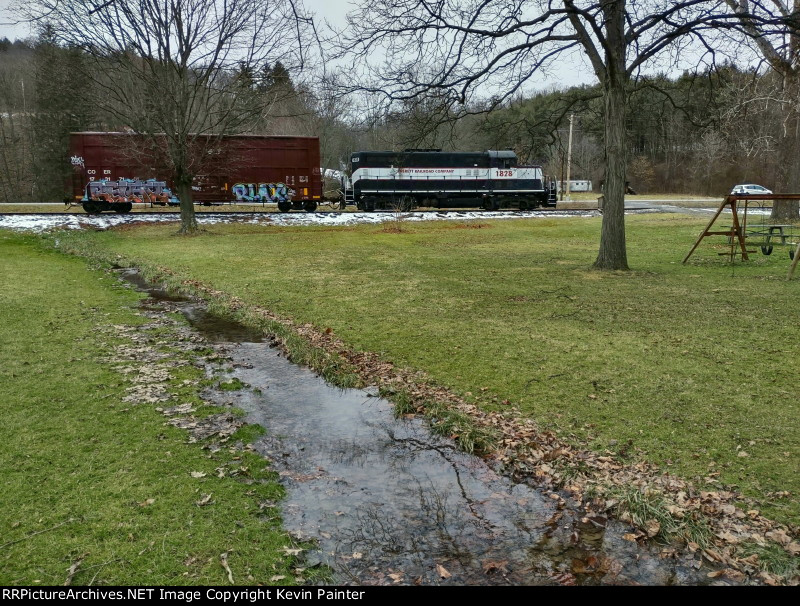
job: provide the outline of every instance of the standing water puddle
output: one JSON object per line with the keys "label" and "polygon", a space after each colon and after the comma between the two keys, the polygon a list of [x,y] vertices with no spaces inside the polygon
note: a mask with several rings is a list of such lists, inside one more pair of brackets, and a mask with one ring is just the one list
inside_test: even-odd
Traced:
{"label": "standing water puddle", "polygon": [[182,312],[204,339],[222,345],[232,365],[231,374],[249,386],[246,390],[213,394],[218,403],[234,404],[247,412],[246,422],[261,424],[268,432],[253,445],[270,460],[286,487],[287,497],[280,502],[285,529],[302,538],[316,540],[317,550],[307,554],[306,565],[325,564],[332,567],[336,584],[540,585],[545,584],[706,584],[711,580],[689,559],[664,558],[660,549],[646,549],[622,538],[631,528],[599,517],[590,519],[525,484],[516,484],[491,470],[481,459],[458,451],[452,441],[434,436],[421,419],[395,419],[391,403],[364,390],[333,388],[309,369],[293,364],[249,328],[210,315],[201,304],[171,295],[144,282],[136,272],[127,269],[122,276],[151,297],[142,304],[151,310],[164,305]]}

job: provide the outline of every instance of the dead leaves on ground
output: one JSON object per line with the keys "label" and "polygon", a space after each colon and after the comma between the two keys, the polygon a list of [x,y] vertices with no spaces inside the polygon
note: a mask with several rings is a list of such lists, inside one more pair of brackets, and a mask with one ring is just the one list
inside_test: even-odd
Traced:
{"label": "dead leaves on ground", "polygon": [[508,566],[508,560],[492,561],[494,560],[485,560],[481,562],[481,566],[485,574],[491,574],[495,573],[504,574],[508,573],[507,564]]}

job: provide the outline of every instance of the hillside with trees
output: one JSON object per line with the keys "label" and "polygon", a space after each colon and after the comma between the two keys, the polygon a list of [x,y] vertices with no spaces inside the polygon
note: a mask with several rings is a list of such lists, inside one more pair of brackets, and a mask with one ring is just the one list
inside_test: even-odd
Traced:
{"label": "hillside with trees", "polygon": [[[514,149],[523,162],[543,164],[546,174],[559,178],[564,175],[569,115],[575,115],[571,178],[592,180],[597,191],[604,175],[602,102],[599,85],[547,90],[526,96],[520,94],[492,108],[475,105],[467,115],[449,116],[436,105],[422,103],[394,113],[351,115],[347,98],[337,95],[334,88],[314,85],[308,74],[291,71],[280,62],[230,72],[227,87],[260,98],[260,112],[246,116],[245,133],[320,136],[324,167],[338,169],[346,164],[350,152],[362,149],[402,149],[408,147],[439,147],[452,150]],[[748,70],[729,64],[699,73],[639,78],[627,95],[627,177],[638,193],[673,193],[722,196],[736,183],[757,182],[777,191],[786,180],[786,166],[781,157],[784,102],[775,92],[781,85],[781,75],[771,70]],[[92,82],[77,78],[85,58],[83,51],[56,43],[46,29],[36,40],[0,42],[0,202],[60,201],[65,195],[65,181],[70,172],[67,144],[69,132],[85,130],[118,131],[131,128],[110,110],[107,98],[101,104]]]}

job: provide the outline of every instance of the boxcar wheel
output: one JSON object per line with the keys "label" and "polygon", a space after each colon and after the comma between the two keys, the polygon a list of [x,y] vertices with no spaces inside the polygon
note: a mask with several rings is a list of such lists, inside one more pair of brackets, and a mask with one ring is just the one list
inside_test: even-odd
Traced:
{"label": "boxcar wheel", "polygon": [[98,209],[97,205],[93,202],[89,201],[82,204],[84,211],[88,214],[98,214],[103,211]]}
{"label": "boxcar wheel", "polygon": [[317,207],[317,203],[314,201],[306,201],[303,205],[303,209],[307,212],[312,213],[316,211]]}
{"label": "boxcar wheel", "polygon": [[290,211],[292,207],[292,206],[291,202],[278,202],[277,206],[279,211],[285,213]]}

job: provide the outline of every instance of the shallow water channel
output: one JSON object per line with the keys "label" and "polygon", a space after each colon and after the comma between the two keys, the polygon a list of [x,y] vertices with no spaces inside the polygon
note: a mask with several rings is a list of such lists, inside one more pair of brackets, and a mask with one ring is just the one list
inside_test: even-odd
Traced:
{"label": "shallow water channel", "polygon": [[217,403],[238,406],[247,412],[246,421],[262,425],[268,432],[253,445],[281,476],[288,495],[280,504],[286,529],[301,538],[316,540],[317,549],[307,554],[306,567],[324,563],[334,569],[334,584],[510,585],[595,584],[705,584],[711,580],[695,560],[665,556],[663,549],[647,549],[622,538],[631,528],[600,517],[588,519],[561,500],[498,475],[479,458],[458,451],[452,441],[434,436],[420,418],[395,418],[391,403],[366,390],[333,388],[311,370],[293,364],[251,329],[209,314],[200,303],[171,295],[145,283],[135,271],[124,270],[123,277],[151,297],[141,304],[151,312],[161,308],[181,311],[199,334],[224,352],[229,361],[228,374],[248,385],[240,391],[214,392]]}

